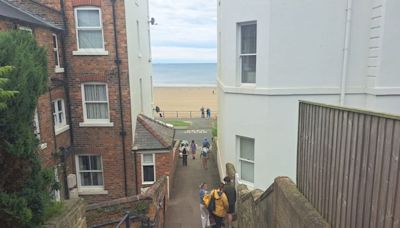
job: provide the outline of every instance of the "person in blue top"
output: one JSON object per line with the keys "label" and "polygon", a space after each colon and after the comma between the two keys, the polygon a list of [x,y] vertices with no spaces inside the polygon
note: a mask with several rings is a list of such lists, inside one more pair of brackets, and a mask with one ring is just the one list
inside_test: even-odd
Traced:
{"label": "person in blue top", "polygon": [[202,144],[202,146],[207,148],[208,150],[210,148],[210,144],[207,139],[208,138],[204,138],[204,140]]}
{"label": "person in blue top", "polygon": [[203,182],[200,186],[199,197],[200,195],[200,206],[201,218],[202,228],[205,228],[210,226],[209,213],[206,207],[205,208],[204,197],[207,193],[208,195],[207,188],[207,183]]}

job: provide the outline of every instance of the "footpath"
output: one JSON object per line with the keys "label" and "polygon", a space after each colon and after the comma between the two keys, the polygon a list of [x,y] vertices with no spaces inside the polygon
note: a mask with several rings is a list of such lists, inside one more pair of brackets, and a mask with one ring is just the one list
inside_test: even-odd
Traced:
{"label": "footpath", "polygon": [[193,123],[190,129],[199,131],[177,130],[176,133],[176,138],[191,141],[193,138],[199,147],[196,155],[196,159],[192,160],[191,156],[188,156],[188,166],[184,167],[182,165],[182,160],[178,161],[178,165],[176,170],[173,188],[170,197],[166,214],[165,225],[166,228],[196,228],[201,227],[199,204],[199,185],[203,182],[208,183],[209,190],[216,187],[219,182],[219,174],[217,168],[217,164],[215,159],[215,155],[211,155],[208,164],[208,170],[204,170],[202,167],[200,157],[200,149],[202,140],[206,137],[211,141],[211,121],[204,119],[192,119]]}

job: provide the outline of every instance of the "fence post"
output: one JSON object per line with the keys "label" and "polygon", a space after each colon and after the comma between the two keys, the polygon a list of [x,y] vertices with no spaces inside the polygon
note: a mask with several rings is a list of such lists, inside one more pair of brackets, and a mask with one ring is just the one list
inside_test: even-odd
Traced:
{"label": "fence post", "polygon": [[126,228],[130,228],[130,220],[129,211],[125,212],[127,213],[126,222],[125,220],[126,224]]}

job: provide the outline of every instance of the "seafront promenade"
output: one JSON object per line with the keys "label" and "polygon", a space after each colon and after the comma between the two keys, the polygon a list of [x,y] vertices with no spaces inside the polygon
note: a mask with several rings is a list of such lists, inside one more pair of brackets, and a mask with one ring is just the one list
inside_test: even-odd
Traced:
{"label": "seafront promenade", "polygon": [[[182,160],[178,161],[173,188],[170,197],[166,214],[166,228],[194,228],[201,227],[199,204],[199,186],[201,182],[206,182],[209,186],[209,190],[217,186],[219,182],[219,177],[216,160],[213,154],[210,157],[208,164],[208,170],[204,170],[201,165],[201,161],[199,155],[197,151],[195,160],[192,160],[190,155],[188,158],[188,167],[182,167]],[[207,119],[193,119],[192,125],[188,129],[176,131],[176,139],[192,140],[193,138],[200,147],[202,141],[206,136],[210,141],[211,137],[211,120]],[[200,130],[198,131],[187,131],[190,130]]]}

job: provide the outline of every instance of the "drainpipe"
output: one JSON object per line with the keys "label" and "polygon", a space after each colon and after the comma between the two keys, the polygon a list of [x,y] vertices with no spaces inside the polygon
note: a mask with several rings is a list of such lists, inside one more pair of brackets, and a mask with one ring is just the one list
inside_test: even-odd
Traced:
{"label": "drainpipe", "polygon": [[61,12],[64,23],[64,30],[61,35],[60,38],[61,43],[62,55],[64,70],[63,77],[64,75],[64,84],[63,82],[65,92],[66,94],[66,98],[68,117],[68,121],[70,125],[70,129],[69,130],[71,143],[72,145],[74,140],[73,133],[71,111],[70,96],[68,82],[68,63],[66,60],[65,39],[66,34],[67,36],[68,30],[68,26],[67,19],[65,15],[64,2],[64,0],[60,0]]}
{"label": "drainpipe", "polygon": [[[63,76],[64,78],[63,83],[65,94],[67,110],[68,122],[70,126],[69,132],[70,136],[70,140],[71,146],[74,144],[73,123],[72,123],[70,95],[68,81],[69,81],[68,74],[68,63],[66,59],[66,52],[65,37],[67,36],[68,32],[68,26],[67,19],[65,13],[65,7],[64,0],[60,0],[60,8],[64,25],[64,30],[60,36],[62,55],[64,71]],[[63,155],[62,162],[64,162],[64,185],[67,185],[67,172],[66,168],[67,162],[67,155],[64,150]],[[73,169],[73,170],[77,170],[75,168],[75,163],[73,159],[72,163]],[[66,196],[69,200],[69,193],[67,189],[66,192]],[[65,187],[68,189],[68,186]]]}
{"label": "drainpipe", "polygon": [[112,9],[113,27],[114,33],[115,55],[115,62],[117,70],[118,85],[119,103],[120,113],[121,127],[121,131],[120,131],[122,147],[123,160],[124,180],[124,184],[125,196],[128,196],[127,179],[126,160],[126,156],[125,151],[126,145],[125,140],[126,134],[124,122],[123,104],[122,99],[121,77],[120,72],[120,67],[121,61],[119,57],[118,40],[116,24],[116,13],[115,8],[116,0],[111,0],[112,4]]}
{"label": "drainpipe", "polygon": [[340,99],[339,101],[341,106],[345,105],[344,104],[345,98],[346,81],[347,77],[348,65],[349,46],[351,29],[352,9],[352,4],[353,0],[347,0],[346,18],[345,31],[344,45],[343,52],[343,60],[342,67],[341,80],[340,95]]}
{"label": "drainpipe", "polygon": [[134,156],[134,162],[135,178],[135,188],[136,192],[135,193],[136,195],[139,194],[138,184],[137,169],[137,150],[135,149],[133,150]]}

